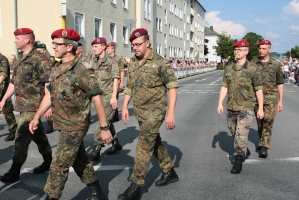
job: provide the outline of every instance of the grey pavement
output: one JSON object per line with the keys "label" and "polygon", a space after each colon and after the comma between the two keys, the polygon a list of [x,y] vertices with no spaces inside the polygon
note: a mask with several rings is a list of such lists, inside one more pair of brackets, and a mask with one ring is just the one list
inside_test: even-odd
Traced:
{"label": "grey pavement", "polygon": [[[285,91],[284,110],[276,115],[274,127],[272,145],[267,159],[259,158],[255,149],[258,143],[258,137],[256,129],[256,121],[252,124],[248,140],[248,146],[251,151],[251,157],[243,164],[243,171],[237,175],[230,174],[233,160],[233,140],[227,128],[225,112],[221,117],[216,114],[218,99],[222,78],[222,71],[213,72],[179,80],[179,90],[176,113],[176,128],[171,131],[166,131],[164,123],[160,130],[162,139],[174,161],[175,169],[179,176],[180,180],[165,187],[157,188],[154,183],[160,176],[161,172],[155,158],[152,159],[145,185],[142,189],[142,200],[158,199],[165,200],[182,199],[186,200],[203,199],[275,199],[299,199],[299,157],[298,114],[299,88],[289,84],[285,84]],[[117,199],[118,194],[122,193],[130,184],[128,180],[132,171],[135,153],[135,148],[139,129],[130,104],[129,109],[131,118],[126,126],[121,121],[114,123],[119,135],[120,142],[123,146],[123,150],[112,156],[106,155],[106,151],[110,146],[106,144],[101,155],[101,161],[93,163],[105,195],[110,199]],[[0,200],[35,199],[44,199],[43,187],[46,181],[48,173],[38,175],[32,174],[31,170],[42,162],[41,156],[38,152],[35,144],[31,144],[29,149],[28,158],[22,169],[21,181],[12,185],[7,186],[0,183]],[[67,200],[71,199],[76,200],[86,199],[89,194],[85,185],[81,183],[74,171],[70,169],[69,178],[65,186],[61,199]],[[4,138],[7,134],[7,126],[5,120],[0,120],[0,174],[4,173],[10,168],[13,149],[13,142],[5,142]],[[84,140],[87,152],[92,148],[93,140],[93,134],[97,125],[97,118],[93,107],[92,112],[92,124]],[[54,151],[58,140],[57,132],[47,135]],[[118,103],[120,109],[123,99],[122,95]]]}

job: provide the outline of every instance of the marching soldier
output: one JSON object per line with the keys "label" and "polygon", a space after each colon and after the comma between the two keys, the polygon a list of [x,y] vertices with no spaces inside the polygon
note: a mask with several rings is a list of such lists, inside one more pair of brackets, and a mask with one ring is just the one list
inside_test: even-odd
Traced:
{"label": "marching soldier", "polygon": [[[118,89],[119,69],[117,61],[111,56],[106,53],[106,39],[102,37],[94,39],[91,44],[93,48],[95,56],[92,63],[91,70],[93,70],[95,77],[98,79],[99,85],[103,92],[102,97],[103,95],[104,104],[108,123],[109,129],[114,139],[112,142],[112,148],[106,153],[109,155],[115,154],[118,151],[122,150],[122,147],[119,142],[113,123],[113,117],[115,113],[115,109],[117,108],[117,93]],[[103,143],[99,137],[98,132],[98,128],[94,136],[94,147],[92,151],[88,154],[90,161],[100,161],[100,153]]]}
{"label": "marching soldier", "polygon": [[223,79],[222,86],[220,90],[218,107],[216,112],[221,116],[223,112],[223,107],[222,103],[228,93],[227,108],[227,121],[228,127],[234,139],[235,159],[231,173],[236,175],[242,171],[242,163],[250,154],[247,144],[250,125],[251,125],[254,117],[254,107],[257,99],[258,105],[257,118],[262,119],[264,115],[263,108],[263,97],[261,76],[256,65],[247,61],[246,57],[249,51],[249,43],[245,40],[240,40],[233,45],[236,62],[226,67],[226,69],[223,75]]}

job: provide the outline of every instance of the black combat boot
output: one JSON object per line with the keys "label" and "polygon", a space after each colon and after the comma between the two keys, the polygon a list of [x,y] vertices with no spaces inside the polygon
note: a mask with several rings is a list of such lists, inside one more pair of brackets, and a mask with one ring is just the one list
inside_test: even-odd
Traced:
{"label": "black combat boot", "polygon": [[118,200],[139,200],[140,198],[140,188],[142,187],[135,185],[137,184],[131,183],[131,185],[126,189],[124,193],[123,193],[118,196]]}
{"label": "black combat boot", "polygon": [[88,184],[87,186],[90,191],[91,195],[88,199],[89,200],[104,200],[106,199],[104,193],[102,191],[101,187],[99,183],[99,181],[97,181],[91,184]]}
{"label": "black combat boot", "polygon": [[244,156],[240,155],[237,155],[235,158],[235,163],[234,161],[233,167],[231,171],[232,174],[239,174],[242,170],[242,162],[244,162],[245,158],[244,160]]}
{"label": "black combat boot", "polygon": [[107,155],[112,155],[116,153],[118,151],[122,150],[122,146],[120,144],[118,140],[118,138],[114,138],[113,142],[112,143],[112,148],[111,146],[110,150],[107,151]]}
{"label": "black combat boot", "polygon": [[52,154],[48,154],[46,155],[42,155],[44,160],[44,162],[39,166],[33,169],[33,172],[36,174],[45,173],[43,172],[49,171],[52,160]]}
{"label": "black combat boot", "polygon": [[46,135],[47,134],[54,132],[53,125],[53,121],[51,120],[47,120],[47,127],[45,133],[46,131]]}
{"label": "black combat boot", "polygon": [[46,200],[57,200],[59,199],[53,198],[52,198],[47,195],[45,199]]}
{"label": "black combat boot", "polygon": [[94,145],[93,150],[91,150],[88,154],[89,160],[92,161],[100,161],[100,153],[102,146],[100,145]]}
{"label": "black combat boot", "polygon": [[267,148],[263,146],[260,148],[260,153],[259,157],[263,158],[267,158],[268,157]]}
{"label": "black combat boot", "polygon": [[250,150],[247,148],[247,150],[246,154],[245,159],[248,159],[251,154]]}
{"label": "black combat boot", "polygon": [[9,135],[3,140],[7,141],[13,141],[15,138],[15,131],[10,131]]}
{"label": "black combat boot", "polygon": [[161,178],[155,182],[155,184],[158,188],[159,187],[165,186],[171,183],[173,183],[179,180],[178,176],[175,171],[173,167],[169,172],[165,173],[162,173]]}
{"label": "black combat boot", "polygon": [[13,162],[11,167],[7,173],[6,173],[2,176],[0,178],[1,181],[6,184],[11,184],[15,182],[18,182],[20,179],[20,171],[23,164],[21,163],[19,163]]}

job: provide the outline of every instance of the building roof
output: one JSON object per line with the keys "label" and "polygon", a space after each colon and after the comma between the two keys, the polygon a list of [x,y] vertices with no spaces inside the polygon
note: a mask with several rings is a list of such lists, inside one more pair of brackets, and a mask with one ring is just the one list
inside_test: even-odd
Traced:
{"label": "building roof", "polygon": [[205,25],[205,36],[215,36],[220,35],[218,33],[213,30],[213,26],[207,27]]}

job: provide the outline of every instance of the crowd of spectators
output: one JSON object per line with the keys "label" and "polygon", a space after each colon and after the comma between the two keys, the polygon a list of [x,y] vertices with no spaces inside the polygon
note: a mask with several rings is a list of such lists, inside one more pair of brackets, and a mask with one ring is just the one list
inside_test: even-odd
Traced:
{"label": "crowd of spectators", "polygon": [[298,60],[297,58],[293,58],[289,60],[283,60],[281,63],[282,69],[284,76],[285,82],[289,84],[294,84],[298,86],[299,86],[299,71]]}
{"label": "crowd of spectators", "polygon": [[183,61],[173,59],[173,60],[168,61],[170,62],[173,69],[180,69],[178,70],[182,69],[200,67],[205,67],[216,66],[216,67],[220,64],[215,61],[209,61],[211,62],[203,61],[197,61],[193,60],[189,61],[181,60]]}

